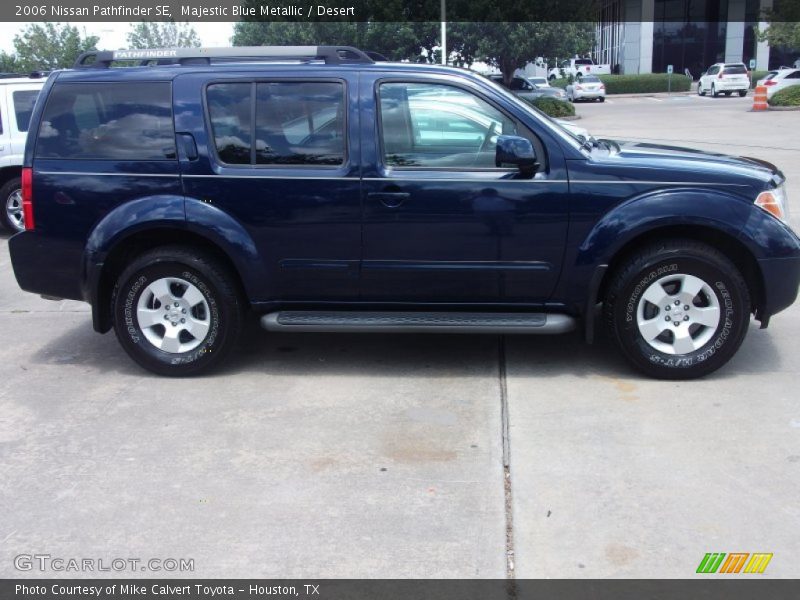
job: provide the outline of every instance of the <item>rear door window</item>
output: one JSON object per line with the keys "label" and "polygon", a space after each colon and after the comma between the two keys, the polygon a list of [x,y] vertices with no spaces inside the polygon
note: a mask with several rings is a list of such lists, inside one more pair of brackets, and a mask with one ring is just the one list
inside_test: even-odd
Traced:
{"label": "rear door window", "polygon": [[207,102],[212,130],[219,159],[226,164],[270,165],[338,166],[345,162],[345,115],[344,86],[342,82],[318,81],[276,81],[268,82],[214,83],[207,87]]}
{"label": "rear door window", "polygon": [[19,91],[14,91],[12,95],[13,102],[17,125],[17,130],[21,132],[27,132],[31,116],[39,91],[37,90],[21,90]]}
{"label": "rear door window", "polygon": [[42,158],[132,160],[166,160],[176,158],[170,82],[128,82],[122,83],[67,83],[55,85],[47,100],[35,149],[36,156]]}

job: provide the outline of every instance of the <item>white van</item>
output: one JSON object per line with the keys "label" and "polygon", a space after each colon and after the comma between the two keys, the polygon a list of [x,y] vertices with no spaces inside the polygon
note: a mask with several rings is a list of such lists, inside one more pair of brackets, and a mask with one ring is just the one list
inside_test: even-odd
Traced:
{"label": "white van", "polygon": [[2,206],[0,213],[0,224],[13,232],[22,231],[24,227],[21,198],[21,169],[29,122],[34,105],[45,80],[41,74],[36,73],[28,77],[15,74],[0,74],[0,199]]}

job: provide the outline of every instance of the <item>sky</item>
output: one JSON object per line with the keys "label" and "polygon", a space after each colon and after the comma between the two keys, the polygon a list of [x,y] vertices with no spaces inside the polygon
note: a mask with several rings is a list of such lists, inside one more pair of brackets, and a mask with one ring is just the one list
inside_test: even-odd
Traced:
{"label": "sky", "polygon": [[[91,35],[96,35],[100,38],[98,49],[114,50],[127,47],[126,35],[130,29],[131,22],[71,22],[70,24],[76,26],[81,31],[81,35]],[[233,32],[233,22],[194,22],[192,24],[199,36],[203,46],[209,47],[228,46]],[[22,23],[0,22],[0,50],[10,52],[14,50],[13,42],[14,36],[26,28],[29,23]]]}

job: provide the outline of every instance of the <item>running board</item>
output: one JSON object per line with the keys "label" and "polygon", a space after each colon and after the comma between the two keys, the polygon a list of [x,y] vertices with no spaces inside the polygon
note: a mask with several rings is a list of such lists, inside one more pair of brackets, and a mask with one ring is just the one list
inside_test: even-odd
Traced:
{"label": "running board", "polygon": [[575,328],[575,319],[564,314],[539,313],[412,312],[298,311],[282,311],[267,314],[261,317],[261,325],[268,331],[342,332],[473,333],[504,334],[558,334],[568,332]]}

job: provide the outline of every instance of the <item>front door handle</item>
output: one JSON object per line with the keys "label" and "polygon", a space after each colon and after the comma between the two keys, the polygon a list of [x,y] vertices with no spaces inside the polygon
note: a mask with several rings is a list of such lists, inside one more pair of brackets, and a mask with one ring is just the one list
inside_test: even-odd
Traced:
{"label": "front door handle", "polygon": [[406,192],[372,192],[367,194],[368,198],[378,200],[385,206],[389,208],[395,208],[400,206],[410,197],[410,193]]}

